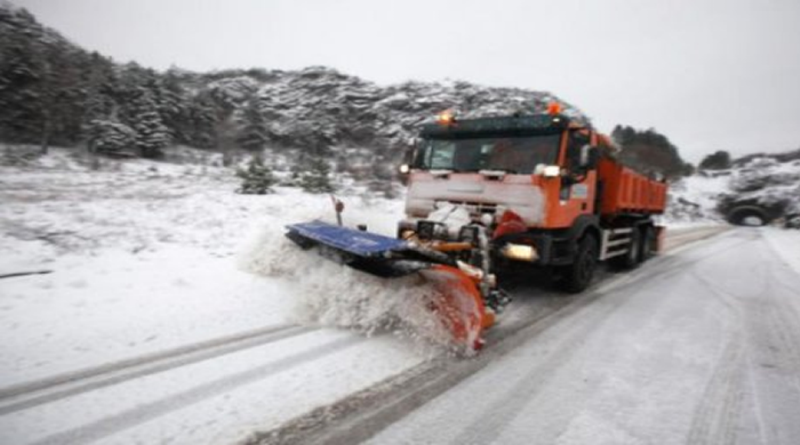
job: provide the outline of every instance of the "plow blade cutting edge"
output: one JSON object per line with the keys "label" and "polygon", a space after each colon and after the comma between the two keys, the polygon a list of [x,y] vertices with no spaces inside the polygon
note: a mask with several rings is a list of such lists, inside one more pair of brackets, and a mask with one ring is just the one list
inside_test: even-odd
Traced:
{"label": "plow blade cutting edge", "polygon": [[478,350],[483,346],[482,332],[494,323],[494,314],[486,309],[476,280],[460,270],[457,264],[439,252],[417,247],[405,241],[377,234],[335,225],[319,221],[288,225],[286,236],[304,249],[315,249],[324,257],[364,272],[384,278],[400,277],[417,273],[433,285],[436,294],[431,297],[428,307],[435,314],[441,325],[449,334],[454,345],[469,350]]}

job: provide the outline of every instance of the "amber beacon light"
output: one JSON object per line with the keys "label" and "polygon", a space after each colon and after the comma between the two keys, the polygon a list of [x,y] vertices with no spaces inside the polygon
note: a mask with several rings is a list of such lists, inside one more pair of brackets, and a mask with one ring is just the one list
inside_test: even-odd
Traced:
{"label": "amber beacon light", "polygon": [[561,113],[562,111],[562,107],[560,103],[556,102],[550,102],[548,105],[547,109],[547,113],[550,115],[556,115]]}
{"label": "amber beacon light", "polygon": [[446,110],[437,115],[437,120],[436,118],[438,124],[444,126],[449,126],[454,124],[456,120],[455,116],[451,110]]}

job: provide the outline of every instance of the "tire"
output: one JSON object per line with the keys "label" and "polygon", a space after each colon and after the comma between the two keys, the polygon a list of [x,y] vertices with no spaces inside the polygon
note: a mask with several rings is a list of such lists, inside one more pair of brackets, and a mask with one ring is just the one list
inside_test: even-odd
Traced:
{"label": "tire", "polygon": [[582,238],[579,242],[576,254],[573,263],[562,268],[561,278],[558,283],[562,290],[571,293],[578,293],[583,291],[591,284],[597,264],[598,256],[598,244],[596,238],[590,234]]}
{"label": "tire", "polygon": [[651,258],[654,254],[655,250],[655,229],[649,225],[642,228],[642,240],[639,257],[640,263],[646,261]]}
{"label": "tire", "polygon": [[628,252],[626,254],[614,257],[608,260],[610,265],[616,269],[625,270],[634,268],[642,262],[642,232],[637,228],[633,228],[631,232],[631,239]]}

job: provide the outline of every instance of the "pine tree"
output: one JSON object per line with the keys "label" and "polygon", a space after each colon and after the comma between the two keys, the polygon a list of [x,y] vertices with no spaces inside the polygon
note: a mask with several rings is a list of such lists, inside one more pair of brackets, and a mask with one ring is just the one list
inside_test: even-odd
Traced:
{"label": "pine tree", "polygon": [[312,193],[330,193],[336,190],[331,182],[330,173],[330,167],[328,163],[325,159],[318,157],[313,157],[308,162],[308,170],[303,173],[300,178],[299,184],[303,190]]}
{"label": "pine tree", "polygon": [[266,123],[261,111],[258,97],[254,95],[247,103],[237,121],[239,125],[239,135],[237,139],[238,145],[244,149],[251,151],[259,151],[263,149],[267,141],[266,130]]}
{"label": "pine tree", "polygon": [[136,133],[128,126],[115,121],[98,119],[90,122],[86,127],[87,135],[88,133],[87,144],[88,148],[91,153],[103,154],[115,156],[128,156],[133,154],[136,143]]}
{"label": "pine tree", "polygon": [[43,100],[45,85],[44,78],[46,62],[42,53],[42,44],[38,39],[40,31],[35,25],[35,19],[26,10],[19,13],[0,8],[0,72],[0,131],[4,140],[18,142],[38,142],[35,135],[40,135],[46,120],[43,105]]}
{"label": "pine tree", "polygon": [[165,125],[169,128],[174,140],[180,143],[190,143],[191,138],[187,131],[187,127],[189,120],[189,104],[187,99],[187,95],[182,85],[179,73],[176,68],[170,68],[162,77],[158,83],[158,101],[157,105]]}
{"label": "pine tree", "polygon": [[206,148],[211,148],[217,146],[217,135],[215,131],[217,124],[216,120],[217,114],[212,100],[205,94],[201,93],[190,98],[187,107],[187,113],[186,132],[189,144],[197,147]]}
{"label": "pine tree", "polygon": [[699,164],[698,168],[704,170],[722,170],[731,168],[731,158],[730,154],[726,151],[718,151],[705,157]]}
{"label": "pine tree", "polygon": [[690,173],[693,167],[685,163],[681,157],[676,146],[672,144],[666,136],[653,129],[637,130],[631,127],[618,125],[614,128],[611,137],[622,150],[618,155],[622,163],[645,173],[652,172],[660,173],[668,178],[676,178]]}
{"label": "pine tree", "polygon": [[242,184],[236,193],[247,194],[267,194],[273,191],[271,187],[277,182],[270,168],[265,165],[260,155],[254,155],[248,164],[247,169],[238,169],[236,175],[242,179]]}
{"label": "pine tree", "polygon": [[170,144],[169,129],[164,125],[153,100],[150,92],[143,88],[135,103],[134,108],[132,127],[136,133],[136,145],[143,157],[152,158],[157,158],[163,156],[163,149]]}

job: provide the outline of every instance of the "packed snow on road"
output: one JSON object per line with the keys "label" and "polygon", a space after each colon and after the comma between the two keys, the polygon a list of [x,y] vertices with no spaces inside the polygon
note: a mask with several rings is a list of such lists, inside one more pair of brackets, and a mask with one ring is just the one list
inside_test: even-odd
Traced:
{"label": "packed snow on road", "polygon": [[766,228],[733,230],[701,244],[684,246],[623,278],[610,280],[598,289],[602,294],[595,303],[560,318],[552,327],[528,341],[372,438],[368,443],[521,443],[578,444],[702,443],[793,444],[800,435],[797,413],[800,408],[800,285],[800,233]]}

